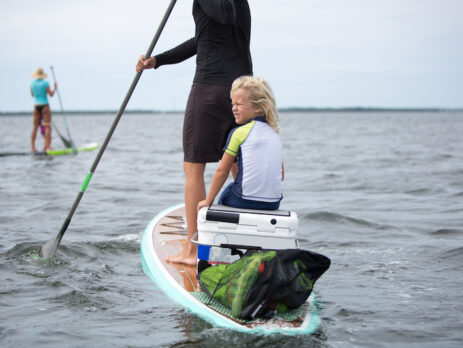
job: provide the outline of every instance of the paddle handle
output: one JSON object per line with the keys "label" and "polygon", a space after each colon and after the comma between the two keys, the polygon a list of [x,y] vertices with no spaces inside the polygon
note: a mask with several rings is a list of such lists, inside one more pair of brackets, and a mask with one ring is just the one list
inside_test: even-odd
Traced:
{"label": "paddle handle", "polygon": [[[56,87],[56,91],[58,98],[61,110],[64,116],[64,110],[62,102],[60,95],[59,89],[57,88]],[[56,79],[53,66],[50,66],[50,70],[51,70],[54,82],[56,83],[57,80]]]}

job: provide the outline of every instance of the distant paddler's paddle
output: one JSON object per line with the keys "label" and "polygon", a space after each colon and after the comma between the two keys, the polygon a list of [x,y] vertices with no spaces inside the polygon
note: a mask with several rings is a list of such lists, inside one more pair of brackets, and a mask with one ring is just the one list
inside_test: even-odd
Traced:
{"label": "distant paddler's paddle", "polygon": [[[65,139],[59,132],[54,124],[52,123],[59,135],[64,144],[66,148],[72,148],[74,154],[77,154],[77,150],[72,140],[67,122],[66,115],[65,115],[63,106],[58,86],[56,90],[61,110],[61,112],[64,122],[67,133],[69,140]],[[54,71],[53,66],[50,66],[50,67],[53,77],[55,83],[57,82]]]}
{"label": "distant paddler's paddle", "polygon": [[[65,232],[71,221],[73,215],[83,195],[102,156],[119,121],[138,82],[141,76],[142,72],[137,72],[121,106],[105,139],[93,163],[89,172],[85,178],[80,190],[67,217],[64,222],[57,236],[48,241],[45,245],[43,245],[40,251],[40,256],[44,258],[49,258],[53,256]],[[144,59],[148,59],[151,55],[172,10],[177,0],[172,0],[163,18],[147,52]]]}
{"label": "distant paddler's paddle", "polygon": [[72,148],[73,146],[72,142],[68,140],[61,134],[53,121],[52,120],[52,125],[54,129],[58,134],[58,135],[66,148]]}

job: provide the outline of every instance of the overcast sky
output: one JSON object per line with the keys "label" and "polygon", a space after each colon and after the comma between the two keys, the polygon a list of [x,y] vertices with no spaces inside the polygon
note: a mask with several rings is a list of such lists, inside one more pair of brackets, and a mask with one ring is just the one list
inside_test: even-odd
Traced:
{"label": "overcast sky", "polygon": [[[452,108],[463,107],[463,0],[250,0],[252,19],[251,51],[255,75],[265,77],[273,87],[279,107],[441,107]],[[64,108],[70,110],[118,110],[135,74],[134,68],[138,55],[145,54],[170,0],[67,0],[0,0],[0,111],[30,111],[33,104],[29,89],[32,74],[40,65],[53,81],[49,67],[53,65],[59,85]],[[193,78],[195,62],[192,58],[180,64],[144,72],[128,105],[127,109],[183,110]],[[191,0],[178,0],[155,50],[161,52],[194,36]],[[56,97],[51,100],[52,109],[60,107]]]}

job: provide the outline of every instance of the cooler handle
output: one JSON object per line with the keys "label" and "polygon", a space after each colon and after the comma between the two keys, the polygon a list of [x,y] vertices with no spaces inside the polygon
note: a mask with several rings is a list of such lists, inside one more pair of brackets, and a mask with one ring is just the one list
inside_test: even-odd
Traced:
{"label": "cooler handle", "polygon": [[200,245],[199,244],[199,243],[196,239],[195,241],[196,236],[197,238],[198,232],[195,232],[190,241],[191,242],[194,244]]}
{"label": "cooler handle", "polygon": [[262,247],[256,246],[237,245],[235,244],[220,244],[221,249],[222,248],[237,249],[255,250],[262,250]]}

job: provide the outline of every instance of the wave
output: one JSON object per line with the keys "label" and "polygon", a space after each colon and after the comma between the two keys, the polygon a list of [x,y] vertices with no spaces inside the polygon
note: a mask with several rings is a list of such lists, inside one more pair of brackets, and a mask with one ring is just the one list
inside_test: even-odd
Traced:
{"label": "wave", "polygon": [[58,266],[69,263],[68,258],[81,258],[86,261],[90,260],[99,259],[109,254],[116,255],[120,255],[124,253],[131,254],[135,254],[139,252],[140,239],[139,235],[128,234],[121,235],[106,241],[87,241],[64,243],[59,246],[57,252],[53,258],[47,259],[41,258],[39,254],[41,248],[46,242],[25,242],[17,244],[4,253],[4,259],[9,260],[39,262],[46,266]]}
{"label": "wave", "polygon": [[[86,291],[89,289],[81,290],[71,290],[64,294],[61,294],[48,299],[52,303],[62,303],[66,305],[66,307],[74,307],[81,308],[85,311],[107,310],[109,306],[108,297],[103,296],[103,293],[108,290],[104,288],[97,291]],[[102,293],[99,296],[97,295],[100,291]]]}
{"label": "wave", "polygon": [[332,223],[359,226],[384,230],[393,228],[393,226],[381,224],[366,220],[352,217],[336,213],[324,211],[320,211],[301,215],[301,221],[317,220],[316,221]]}
{"label": "wave", "polygon": [[463,262],[463,246],[461,247],[454,248],[444,251],[445,252],[441,253],[440,258],[447,261],[451,259],[453,263],[455,261],[459,261]]}
{"label": "wave", "polygon": [[406,194],[407,194],[419,196],[427,195],[433,192],[434,191],[428,188],[418,188],[420,189],[416,189],[403,192]]}
{"label": "wave", "polygon": [[454,236],[463,234],[463,230],[455,229],[437,229],[439,230],[432,231],[430,234],[430,235],[439,236]]}
{"label": "wave", "polygon": [[[47,289],[40,300],[46,308],[53,308],[53,303],[57,304],[59,309],[63,303],[66,308],[77,307],[85,311],[91,311],[104,310],[111,307],[111,303],[117,294],[125,293],[124,286],[114,282],[114,277],[126,276],[128,272],[142,273],[136,262],[123,260],[133,259],[139,252],[139,241],[127,235],[117,240],[90,242],[86,241],[78,242],[68,242],[60,245],[54,257],[45,260],[38,255],[43,242],[30,242],[18,243],[2,254],[3,258],[6,262],[1,266],[7,268],[10,277],[21,279],[20,285],[12,285],[3,295],[21,294],[29,288],[36,289]],[[116,295],[108,296],[115,288],[117,291]],[[125,268],[127,261],[129,271]],[[24,283],[28,284],[27,288]]]}

